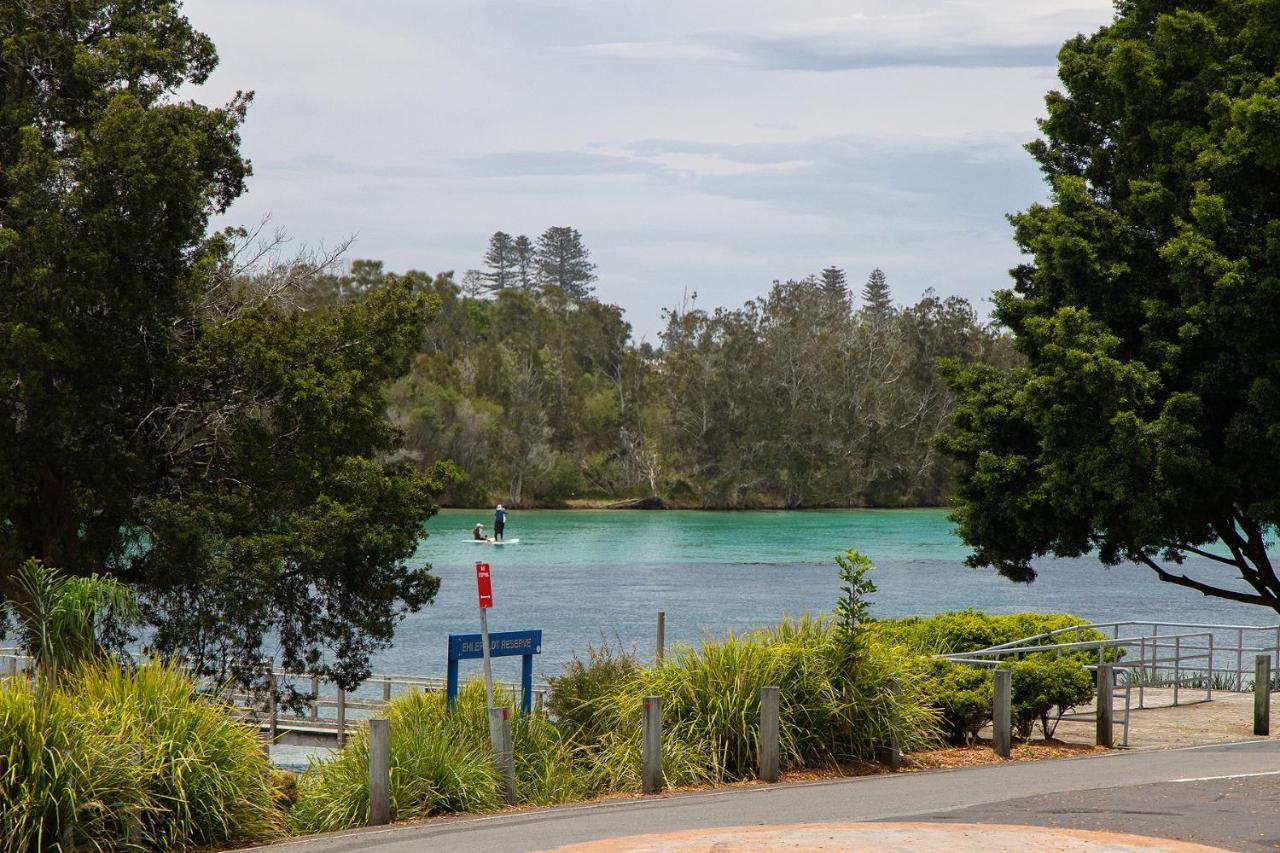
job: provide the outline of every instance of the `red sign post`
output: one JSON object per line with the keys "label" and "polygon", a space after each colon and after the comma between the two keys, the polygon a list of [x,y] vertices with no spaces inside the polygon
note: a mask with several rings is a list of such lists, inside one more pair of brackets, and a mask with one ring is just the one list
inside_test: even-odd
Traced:
{"label": "red sign post", "polygon": [[493,608],[493,601],[490,568],[489,564],[477,562],[476,565],[476,572],[479,607],[483,609]]}

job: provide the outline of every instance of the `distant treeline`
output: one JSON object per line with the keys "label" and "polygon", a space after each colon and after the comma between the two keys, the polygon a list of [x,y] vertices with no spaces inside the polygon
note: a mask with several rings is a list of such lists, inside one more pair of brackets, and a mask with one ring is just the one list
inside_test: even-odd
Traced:
{"label": "distant treeline", "polygon": [[[405,436],[404,454],[424,466],[450,459],[464,474],[442,499],[451,505],[544,505],[654,497],[674,506],[742,508],[939,504],[949,496],[948,464],[929,441],[946,423],[953,397],[938,373],[938,358],[1006,363],[1014,358],[1006,339],[981,322],[967,300],[928,293],[915,305],[895,307],[884,273],[875,269],[857,296],[849,294],[842,269],[829,267],[816,276],[774,283],[767,295],[734,310],[699,308],[694,297],[663,312],[665,324],[657,345],[634,343],[620,309],[593,298],[594,267],[575,229],[550,229],[537,242],[495,234],[483,270],[470,270],[459,286],[450,275],[405,274],[439,301],[410,372],[390,389],[390,407]],[[387,277],[378,261],[356,261],[349,275],[323,278],[309,295],[313,304],[360,297]],[[503,254],[517,244],[526,261]]]}

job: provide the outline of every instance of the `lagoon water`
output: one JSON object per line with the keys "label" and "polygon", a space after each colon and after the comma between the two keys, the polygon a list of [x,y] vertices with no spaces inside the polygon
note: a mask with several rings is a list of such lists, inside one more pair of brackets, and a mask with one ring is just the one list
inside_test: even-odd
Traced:
{"label": "lagoon water", "polygon": [[[490,615],[490,630],[543,629],[543,653],[534,661],[537,675],[556,674],[566,660],[604,638],[652,656],[656,611],[665,610],[667,643],[690,642],[775,623],[783,616],[831,610],[840,586],[833,556],[849,546],[867,554],[875,564],[873,615],[884,617],[927,614],[970,607],[1001,613],[1029,610],[1068,612],[1093,621],[1140,619],[1274,625],[1270,611],[1201,596],[1190,590],[1159,582],[1149,569],[1131,564],[1108,568],[1091,559],[1039,561],[1040,577],[1030,585],[1013,584],[990,571],[964,567],[965,549],[941,510],[873,510],[778,512],[514,511],[509,514],[507,536],[521,543],[498,548],[466,542],[476,521],[491,529],[492,512],[445,510],[432,519],[414,561],[430,564],[443,582],[435,603],[401,623],[394,647],[376,658],[375,671],[417,675],[444,675],[446,634],[478,631],[474,563],[482,559],[492,566],[495,606]],[[1230,583],[1228,569],[1200,561],[1187,563],[1188,572]],[[516,679],[518,658],[495,661],[495,678]]]}

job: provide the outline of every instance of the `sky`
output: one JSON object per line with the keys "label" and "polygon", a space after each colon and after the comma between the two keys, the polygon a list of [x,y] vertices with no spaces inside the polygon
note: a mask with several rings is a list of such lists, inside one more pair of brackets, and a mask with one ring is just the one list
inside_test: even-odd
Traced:
{"label": "sky", "polygon": [[204,87],[187,93],[206,103],[224,102],[239,88],[256,92],[243,133],[243,151],[254,163],[248,191],[216,225],[270,222],[292,234],[294,249],[356,239],[346,257],[382,259],[390,270],[463,271],[479,266],[490,234],[497,230],[533,236],[557,224],[579,228],[598,268],[597,295],[624,308],[638,338],[656,342],[662,310],[696,293],[699,306],[736,306],[767,291],[772,281],[799,278],[833,264],[845,268],[855,289],[879,265],[900,302],[914,302],[926,288],[970,298],[981,313],[1019,259],[1005,216],[1045,197],[1044,185],[1023,144],[1034,139],[1045,93],[1057,86],[1055,54],[1062,41],[1110,21],[1111,0],[574,0],[347,0],[186,0],[186,14],[218,47],[222,63]]}

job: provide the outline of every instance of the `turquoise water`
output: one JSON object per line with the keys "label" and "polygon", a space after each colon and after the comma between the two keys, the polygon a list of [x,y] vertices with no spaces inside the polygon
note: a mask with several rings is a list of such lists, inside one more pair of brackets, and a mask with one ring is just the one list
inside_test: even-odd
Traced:
{"label": "turquoise water", "polygon": [[[668,642],[691,642],[774,623],[783,616],[830,610],[840,587],[832,557],[846,547],[858,548],[875,562],[873,613],[882,617],[929,614],[971,606],[999,613],[1023,610],[1066,611],[1094,621],[1129,619],[1274,624],[1275,615],[1266,610],[1203,597],[1191,591],[1159,582],[1148,568],[1136,566],[1103,567],[1094,560],[1042,560],[1040,578],[1031,585],[1015,585],[990,571],[964,568],[965,549],[941,510],[862,510],[819,512],[541,511],[511,512],[506,535],[521,542],[500,548],[467,544],[470,528],[478,521],[491,528],[492,513],[447,509],[431,520],[415,561],[430,563],[443,582],[435,603],[401,623],[395,646],[375,660],[376,671],[443,676],[447,633],[478,632],[474,563],[483,559],[492,566],[495,606],[490,615],[490,630],[542,628],[545,646],[534,671],[554,675],[571,655],[604,637],[651,656],[656,612],[665,610]],[[1201,561],[1187,563],[1187,572],[1229,582],[1227,569]],[[497,661],[497,677],[513,678],[519,673],[518,658]]]}

